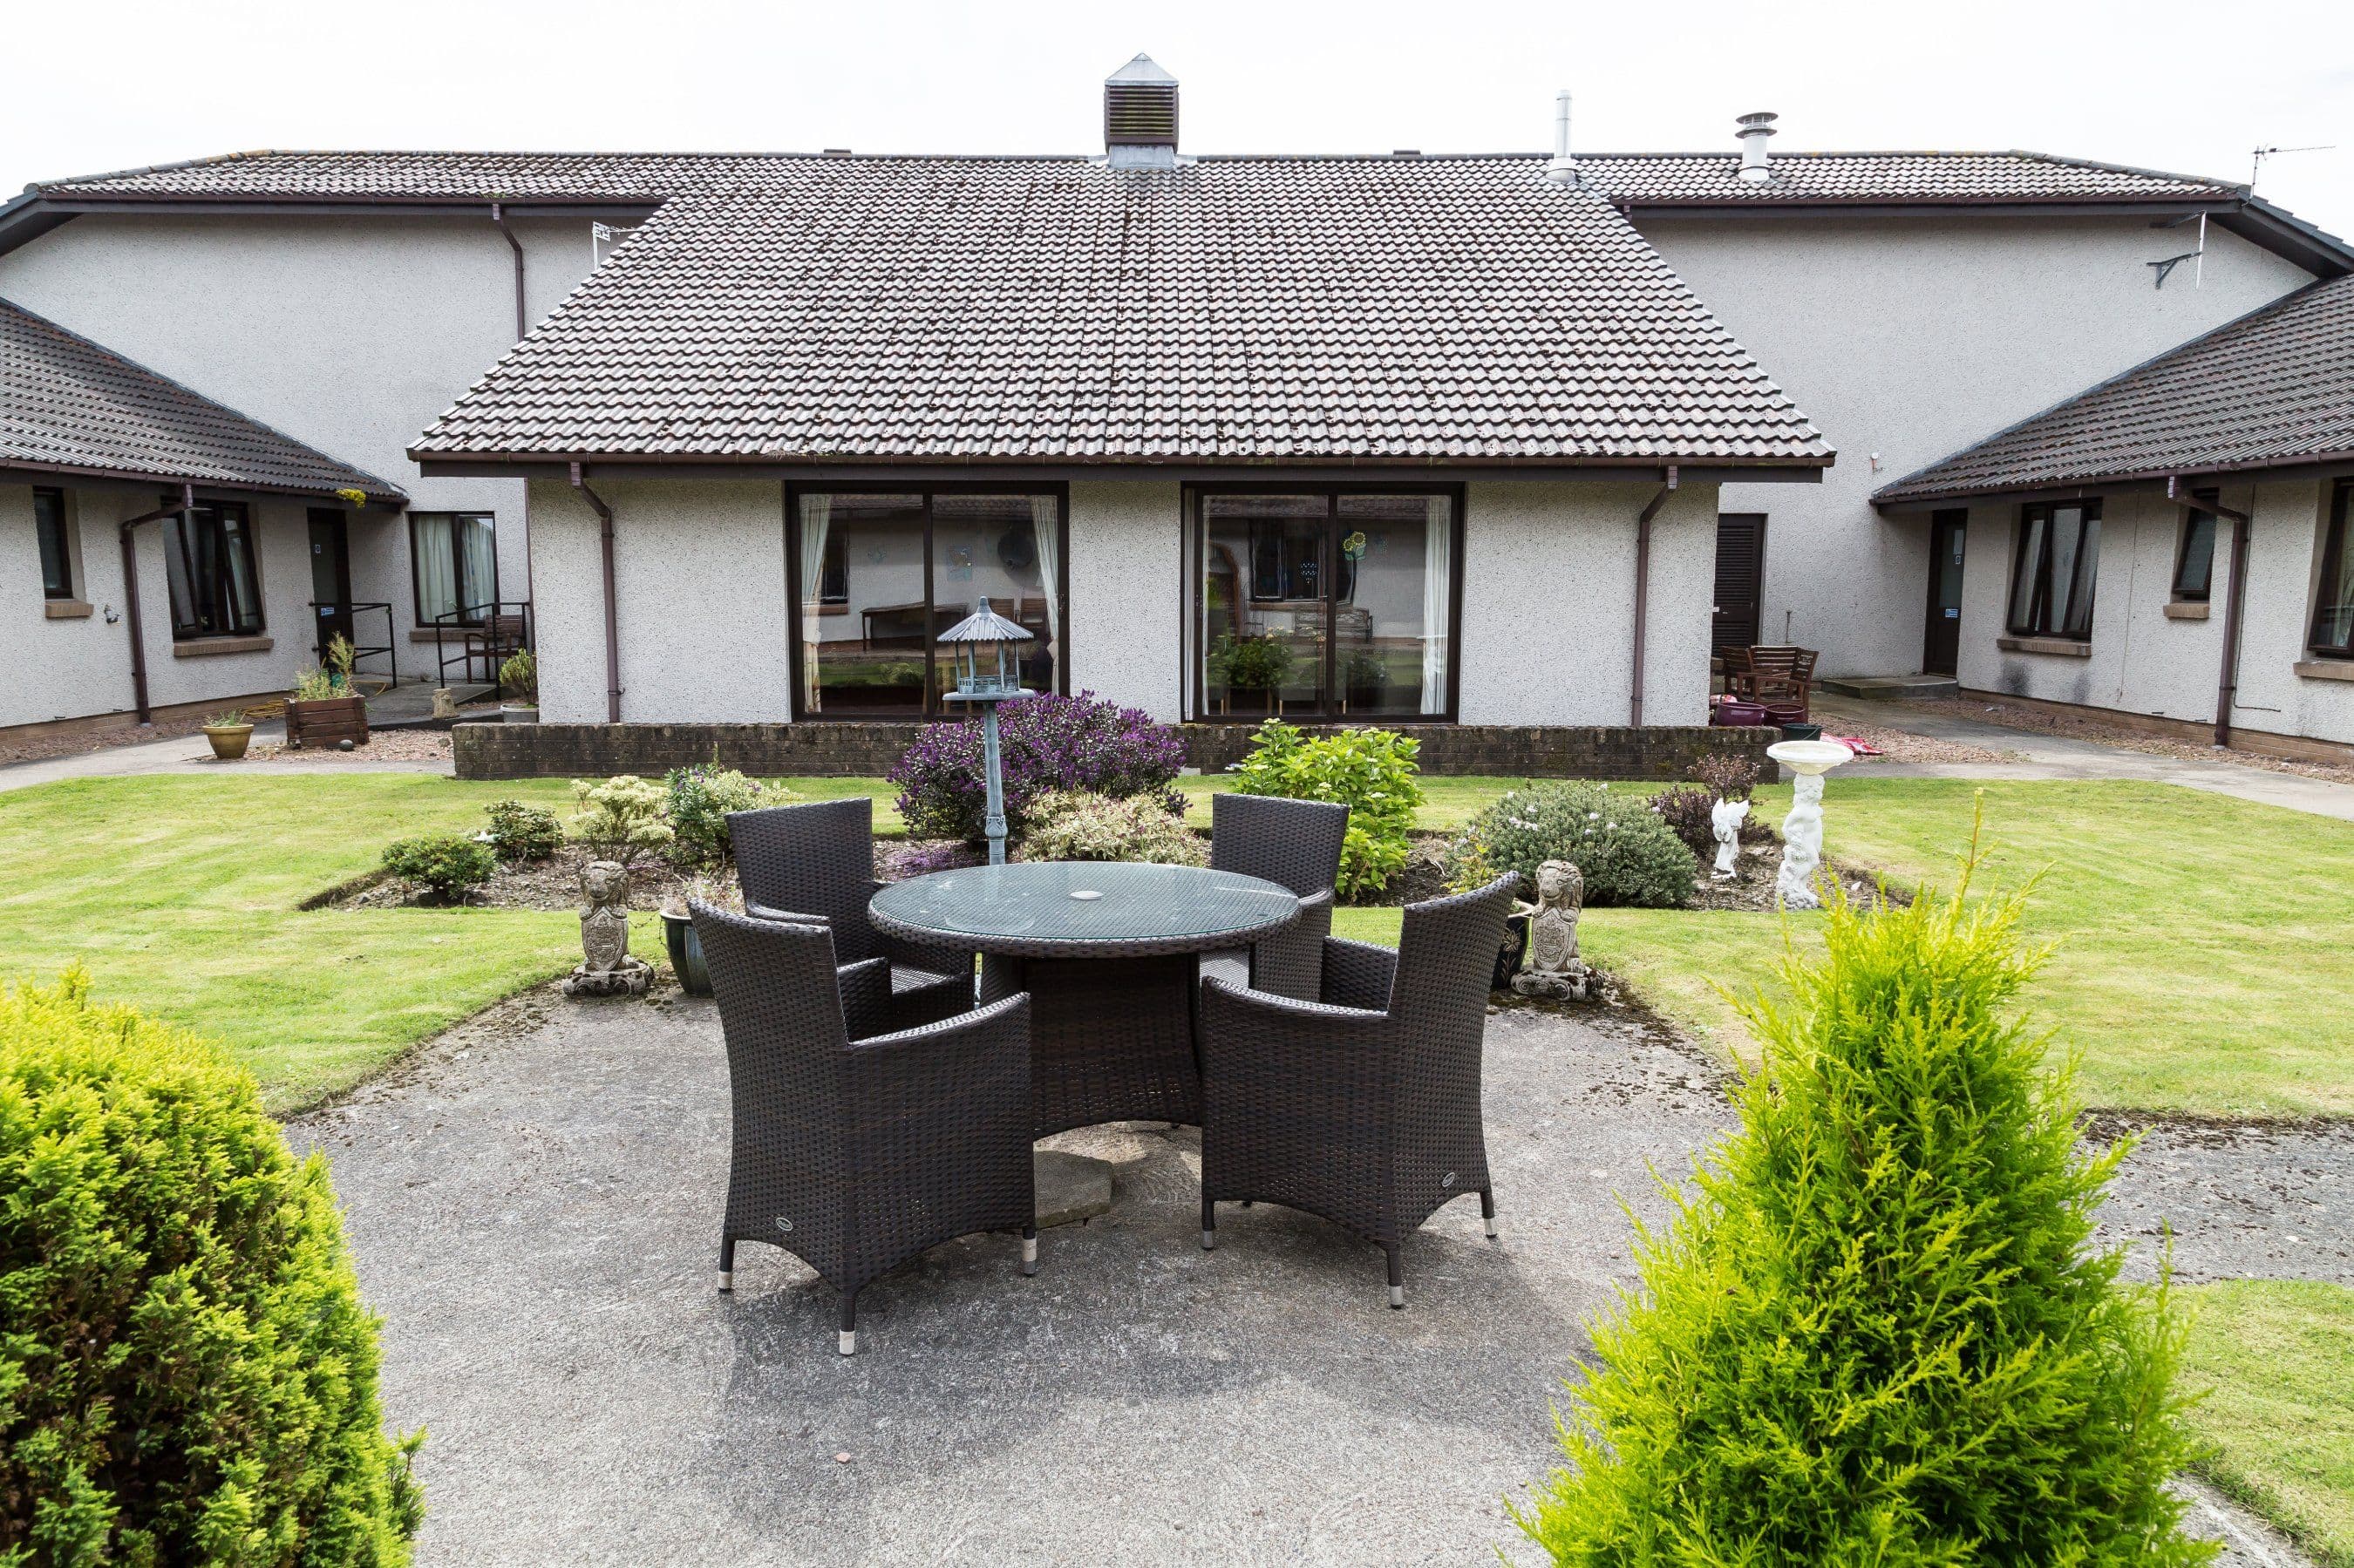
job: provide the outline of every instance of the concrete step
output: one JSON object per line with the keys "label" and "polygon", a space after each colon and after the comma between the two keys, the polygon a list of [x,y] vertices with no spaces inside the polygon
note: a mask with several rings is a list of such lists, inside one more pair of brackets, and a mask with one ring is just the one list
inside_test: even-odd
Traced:
{"label": "concrete step", "polygon": [[1820,678],[1816,684],[1828,693],[1861,699],[1893,700],[1955,694],[1959,689],[1957,681],[1952,676],[1920,673],[1899,675],[1830,677]]}

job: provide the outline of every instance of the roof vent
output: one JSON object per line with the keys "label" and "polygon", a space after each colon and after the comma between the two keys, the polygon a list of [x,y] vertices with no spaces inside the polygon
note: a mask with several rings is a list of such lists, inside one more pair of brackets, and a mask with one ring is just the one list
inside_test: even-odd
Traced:
{"label": "roof vent", "polygon": [[1548,178],[1559,183],[1576,184],[1580,182],[1580,174],[1571,150],[1571,94],[1566,89],[1556,93],[1554,153],[1547,167]]}
{"label": "roof vent", "polygon": [[1176,79],[1145,54],[1140,54],[1105,80],[1105,136],[1108,164],[1115,167],[1173,167],[1178,138],[1178,85]]}
{"label": "roof vent", "polygon": [[1738,177],[1745,183],[1766,183],[1774,177],[1768,160],[1767,140],[1776,133],[1772,124],[1778,117],[1776,113],[1761,111],[1744,114],[1737,118],[1738,130],[1736,133],[1742,146],[1742,161]]}

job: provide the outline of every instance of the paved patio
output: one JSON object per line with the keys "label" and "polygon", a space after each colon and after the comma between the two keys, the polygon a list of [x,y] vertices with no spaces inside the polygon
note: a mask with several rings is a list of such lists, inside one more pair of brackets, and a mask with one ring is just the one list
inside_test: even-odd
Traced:
{"label": "paved patio", "polygon": [[[1119,1164],[1113,1212],[1044,1235],[1042,1274],[1023,1279],[1013,1237],[952,1242],[868,1287],[860,1299],[861,1353],[833,1353],[833,1293],[774,1249],[743,1248],[733,1298],[712,1290],[713,1233],[726,1132],[724,1059],[709,1003],[588,1005],[534,993],[430,1044],[406,1068],[289,1132],[332,1155],[366,1293],[385,1317],[383,1382],[389,1418],[431,1431],[419,1468],[430,1506],[419,1563],[1472,1563],[1523,1553],[1501,1505],[1552,1462],[1548,1401],[1626,1265],[1627,1225],[1612,1193],[1659,1215],[1646,1165],[1674,1174],[1731,1119],[1706,1065],[1632,1023],[1508,1011],[1490,1018],[1487,1100],[1503,1241],[1482,1240],[1476,1203],[1452,1205],[1407,1247],[1409,1309],[1388,1311],[1379,1252],[1279,1208],[1223,1211],[1217,1253],[1198,1249],[1196,1134],[1130,1128],[1077,1135]],[[2196,1272],[2210,1239],[2246,1247],[2244,1209],[2178,1237],[2178,1260]],[[2276,1540],[2259,1534],[2227,1562],[2293,1563]],[[2127,1231],[2147,1224],[2156,1198],[2135,1207]]]}

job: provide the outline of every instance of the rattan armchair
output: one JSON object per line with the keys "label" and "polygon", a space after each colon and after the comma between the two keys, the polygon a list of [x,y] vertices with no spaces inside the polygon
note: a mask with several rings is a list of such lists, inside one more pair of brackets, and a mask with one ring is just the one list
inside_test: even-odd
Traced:
{"label": "rattan armchair", "polygon": [[1347,805],[1222,792],[1213,797],[1212,868],[1260,877],[1287,887],[1299,898],[1299,922],[1244,953],[1204,955],[1204,973],[1247,982],[1249,989],[1307,1001],[1318,997],[1323,940],[1331,931],[1337,878],[1349,817]]}
{"label": "rattan armchair", "polygon": [[1391,1307],[1405,1306],[1401,1241],[1447,1201],[1477,1192],[1490,1238],[1496,1236],[1494,1200],[1480,1116],[1481,1054],[1490,982],[1516,882],[1509,874],[1476,891],[1407,906],[1396,951],[1331,937],[1324,939],[1320,1001],[1310,1002],[1245,991],[1216,976],[1204,980],[1201,1027],[1204,1095],[1202,1181],[1203,1245],[1214,1247],[1217,1201],[1273,1202],[1320,1215],[1382,1247],[1387,1257]]}
{"label": "rattan armchair", "polygon": [[876,931],[867,917],[867,905],[881,884],[873,877],[872,800],[863,797],[755,810],[728,814],[729,839],[748,914],[758,918],[824,925],[832,930],[836,952],[844,964],[882,957],[891,959],[894,984],[903,989],[935,985],[945,978],[962,980],[962,1004],[970,1005],[975,957],[972,952],[919,946]]}
{"label": "rattan armchair", "polygon": [[719,1249],[718,1288],[731,1292],[737,1243],[769,1242],[802,1259],[840,1292],[839,1353],[855,1352],[855,1298],[868,1282],[930,1246],[971,1232],[1020,1230],[1025,1275],[1036,1270],[1029,1082],[1029,996],[1022,992],[942,1022],[910,1019],[908,993],[894,991],[888,959],[877,958],[837,968],[828,929],[732,915],[696,902],[689,909],[709,968],[728,1056],[733,1118],[729,1181]]}

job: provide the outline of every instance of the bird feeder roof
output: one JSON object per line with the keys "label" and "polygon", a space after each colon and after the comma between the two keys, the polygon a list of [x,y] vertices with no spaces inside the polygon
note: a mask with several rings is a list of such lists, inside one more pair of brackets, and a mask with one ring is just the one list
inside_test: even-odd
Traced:
{"label": "bird feeder roof", "polygon": [[938,641],[942,644],[1009,642],[1033,640],[1034,633],[1019,624],[995,613],[991,608],[989,599],[982,597],[974,613],[942,634]]}

